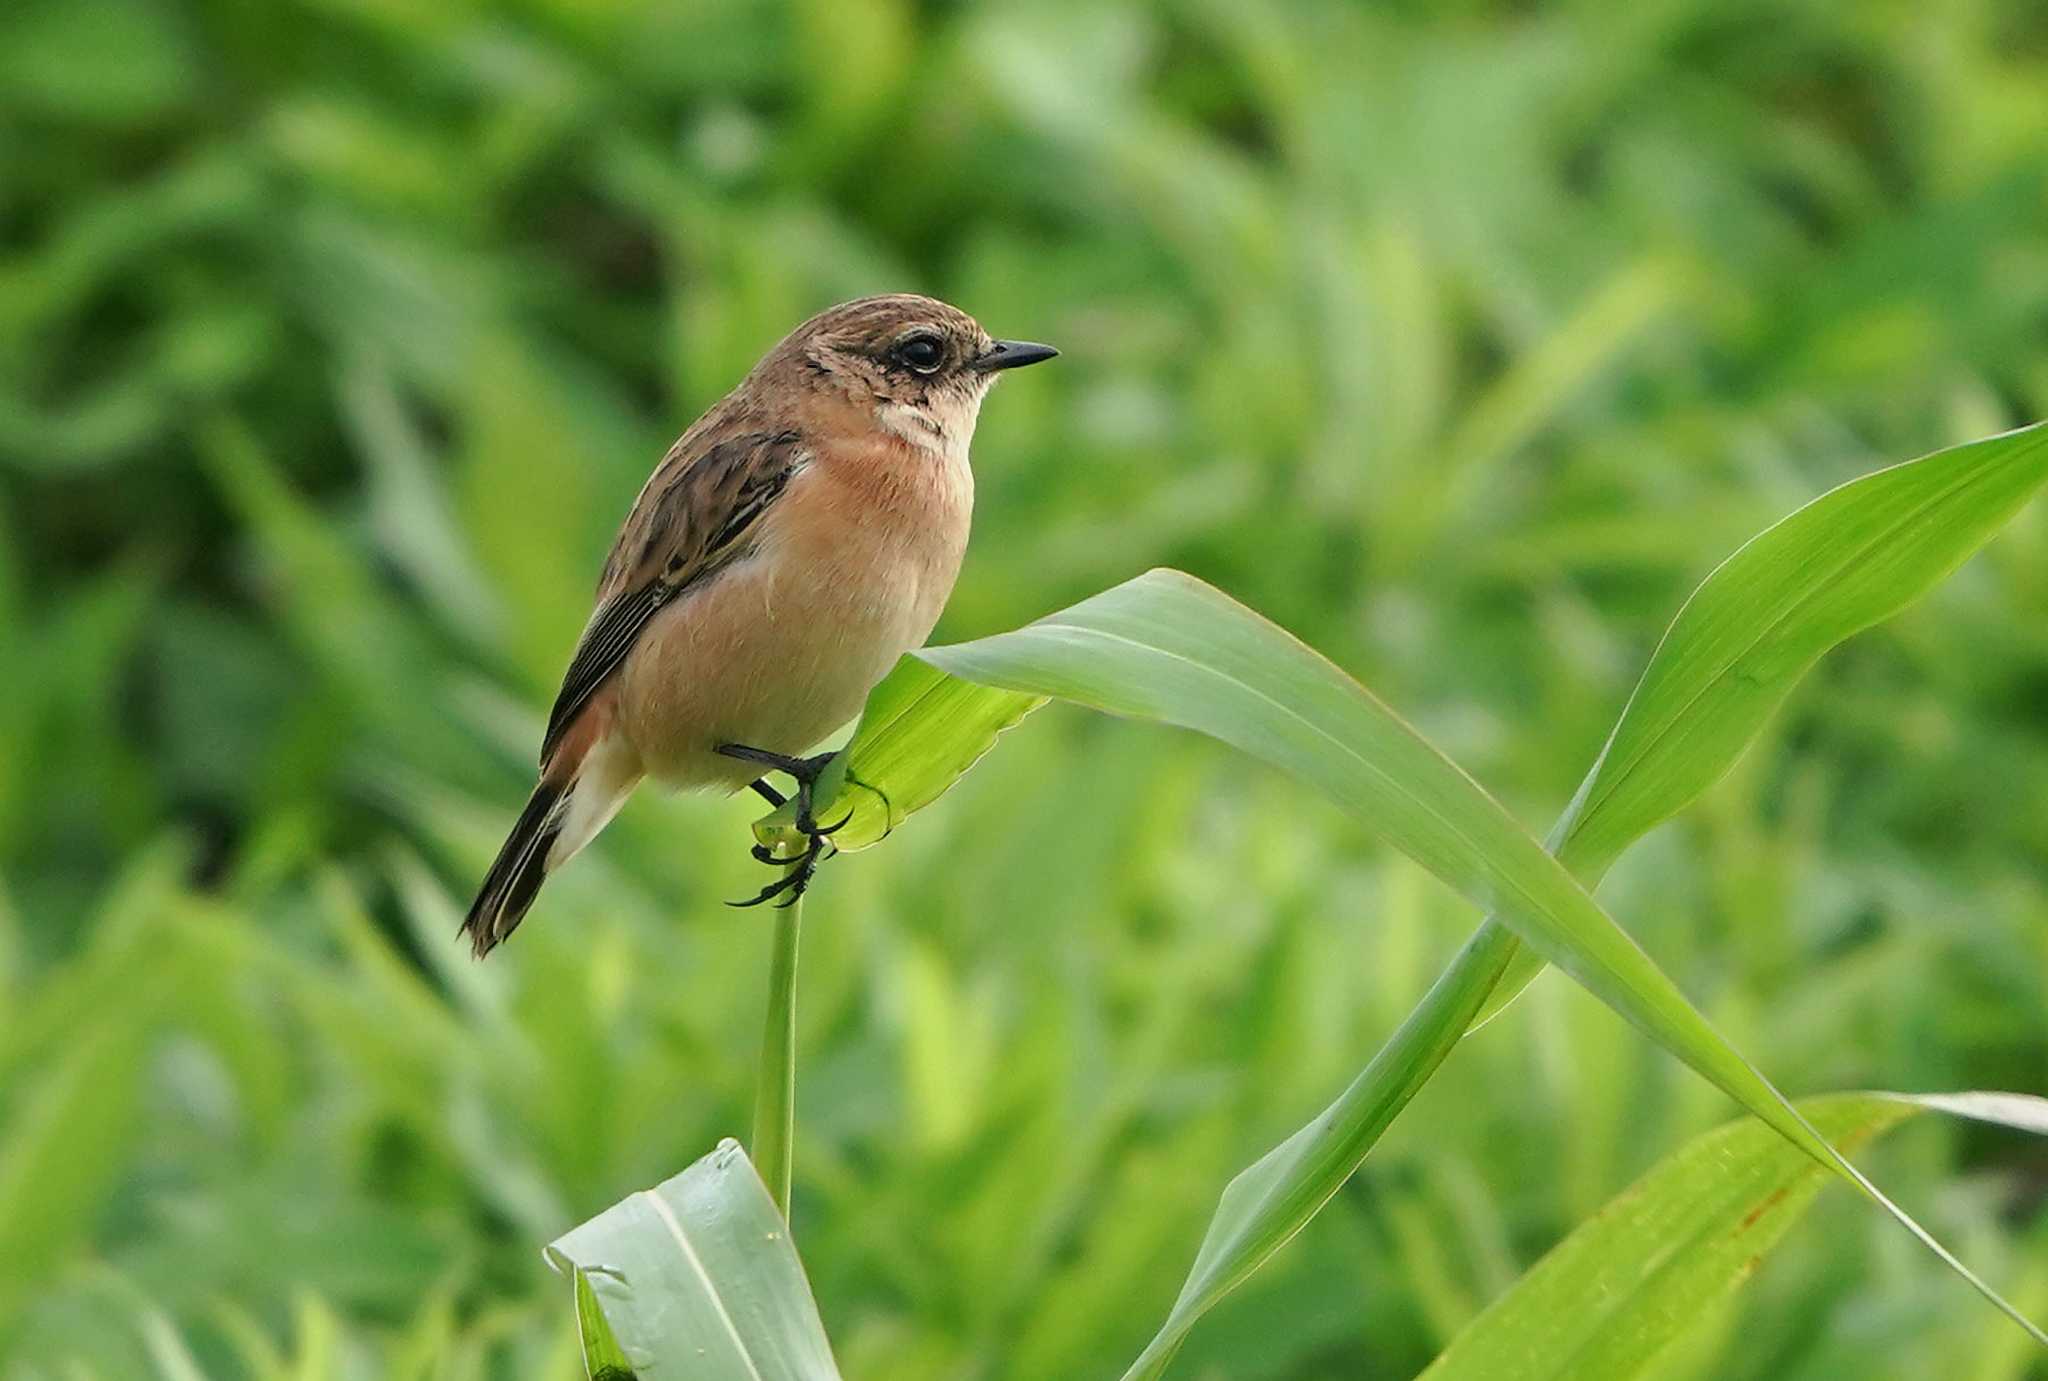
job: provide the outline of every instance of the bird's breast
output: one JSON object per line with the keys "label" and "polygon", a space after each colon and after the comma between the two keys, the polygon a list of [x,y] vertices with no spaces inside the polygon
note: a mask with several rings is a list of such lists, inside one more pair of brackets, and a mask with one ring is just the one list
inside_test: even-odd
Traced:
{"label": "bird's breast", "polygon": [[621,724],[653,774],[679,784],[743,785],[754,773],[711,752],[721,742],[737,742],[785,753],[802,753],[855,716],[872,688],[905,652],[924,643],[949,596],[967,543],[973,482],[963,455],[957,463],[890,438],[816,450],[766,515],[751,551],[656,615],[621,672]]}

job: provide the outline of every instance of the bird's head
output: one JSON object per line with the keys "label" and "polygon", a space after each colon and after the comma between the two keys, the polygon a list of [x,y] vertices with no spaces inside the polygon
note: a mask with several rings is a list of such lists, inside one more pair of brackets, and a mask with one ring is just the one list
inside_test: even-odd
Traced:
{"label": "bird's head", "polygon": [[1059,352],[1044,344],[992,338],[971,316],[945,303],[911,293],[862,298],[827,310],[800,326],[769,358],[799,371],[807,385],[839,392],[862,409],[871,409],[877,423],[922,448],[963,454],[983,399],[999,372],[1053,358]]}

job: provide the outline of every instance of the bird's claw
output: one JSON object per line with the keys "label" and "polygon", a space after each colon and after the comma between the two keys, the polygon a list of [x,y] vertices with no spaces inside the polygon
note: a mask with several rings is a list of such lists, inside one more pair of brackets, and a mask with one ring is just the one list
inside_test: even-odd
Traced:
{"label": "bird's claw", "polygon": [[792,895],[780,905],[790,905],[802,895],[809,873],[814,869],[814,865],[801,866],[779,879],[767,885],[751,898],[727,902],[728,906],[742,909],[757,906],[772,900],[786,892]]}
{"label": "bird's claw", "polygon": [[818,864],[831,846],[821,831],[808,833],[808,844],[802,853],[790,858],[777,857],[768,846],[757,844],[752,849],[753,856],[763,862],[787,868],[785,875],[766,885],[754,896],[744,900],[727,902],[730,907],[745,908],[760,905],[787,893],[778,908],[792,905],[803,896],[816,872]]}
{"label": "bird's claw", "polygon": [[[836,852],[829,838],[852,820],[853,811],[831,826],[819,826],[812,812],[812,795],[818,777],[833,755],[825,754],[805,759],[791,758],[739,745],[720,745],[719,753],[774,768],[793,777],[797,784],[794,826],[807,842],[800,853],[790,856],[779,855],[773,846],[756,842],[749,851],[758,862],[788,870],[784,876],[764,886],[754,897],[727,904],[741,908],[760,905],[781,897],[778,908],[792,905],[803,896],[827,851]],[[763,781],[756,781],[753,789],[772,801],[777,793]]]}

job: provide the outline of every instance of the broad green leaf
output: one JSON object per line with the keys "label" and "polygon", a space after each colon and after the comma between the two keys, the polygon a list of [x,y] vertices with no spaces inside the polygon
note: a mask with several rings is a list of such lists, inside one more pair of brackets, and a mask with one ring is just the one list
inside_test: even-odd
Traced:
{"label": "broad green leaf", "polygon": [[[1296,639],[1213,588],[1179,572],[1155,571],[1009,634],[917,654],[958,677],[1023,693],[1065,698],[1106,711],[1178,724],[1216,737],[1318,786],[1365,825],[1504,921],[1521,939],[1818,1161],[1850,1180],[2045,1344],[2048,1340],[1820,1138],[1778,1091],[1723,1038],[1558,861],[1522,830],[1495,800],[1350,677]],[[1156,1374],[1197,1317],[1305,1220],[1277,1224],[1263,1211],[1246,1216],[1243,1233],[1204,1245],[1215,1269],[1192,1274],[1174,1310],[1132,1374]],[[1323,1200],[1289,1191],[1276,1201],[1291,1214]],[[1342,1168],[1342,1157],[1318,1150],[1308,1163]]]}
{"label": "broad green leaf", "polygon": [[[937,799],[995,744],[996,738],[1044,702],[1042,697],[979,686],[948,676],[914,657],[905,657],[871,694],[855,734],[819,781],[816,816],[830,826],[846,821],[831,837],[840,852],[854,852],[878,842],[911,814]],[[766,815],[753,826],[762,843],[787,849],[797,841],[793,804]]]}
{"label": "broad green leaf", "polygon": [[[1752,540],[1707,578],[1674,620],[1611,740],[1550,838],[1561,862],[1590,886],[1631,842],[1690,803],[1730,766],[1798,678],[1829,646],[1904,606],[1980,547],[2048,478],[2048,433],[2038,426],[1950,449],[1860,478],[1826,494]],[[1544,964],[1500,919],[1490,919],[1479,929],[1369,1065],[1317,1118],[1231,1181],[1222,1200],[1155,1357],[1162,1361],[1195,1317],[1297,1232],[1360,1165],[1380,1135],[1438,1068],[1468,1028],[1500,1009]],[[1700,693],[1687,697],[1673,666],[1694,667]]]}
{"label": "broad green leaf", "polygon": [[[1617,1381],[1636,1376],[1746,1279],[1803,1214],[1824,1183],[1819,1167],[1755,1121],[1745,1119],[1706,1133],[1671,1154],[1567,1237],[1464,1328],[1422,1376],[1428,1381]],[[1847,1153],[1922,1111],[1936,1109],[2048,1134],[2048,1100],[2021,1095],[1977,1093],[1924,1098],[1871,1092],[1801,1100],[1801,1111],[1840,1149]]]}
{"label": "broad green leaf", "polygon": [[[546,1254],[556,1269],[585,1279],[619,1352],[634,1372],[650,1375],[686,1375],[708,1381],[835,1381],[838,1376],[812,1295],[783,1220],[738,1143],[728,1140],[696,1164],[654,1189],[637,1193],[550,1244]],[[586,1360],[596,1377],[605,1354],[590,1352],[586,1329]]]}

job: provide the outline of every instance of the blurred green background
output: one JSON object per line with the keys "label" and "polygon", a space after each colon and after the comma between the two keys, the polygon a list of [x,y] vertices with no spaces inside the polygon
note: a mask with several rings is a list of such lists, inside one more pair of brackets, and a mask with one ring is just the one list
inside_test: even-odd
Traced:
{"label": "blurred green background", "polygon": [[[1241,0],[666,0],[7,0],[0,32],[0,1377],[496,1378],[576,1375],[568,1300],[538,1244],[746,1128],[769,930],[718,903],[754,888],[745,801],[641,796],[486,966],[453,939],[460,908],[528,788],[531,752],[615,525],[668,440],[802,316],[859,292],[918,288],[1066,353],[997,392],[979,430],[976,538],[940,639],[999,631],[1159,562],[1192,569],[1285,623],[1365,678],[1539,831],[1565,802],[1683,594],[1735,544],[1825,487],[1880,464],[2048,414],[2048,12],[2023,1],[1251,4]],[[1224,1180],[1310,1116],[1360,1068],[1477,918],[1303,792],[1190,737],[1045,710],[886,847],[829,866],[806,925],[795,1230],[848,1376],[951,1380],[1113,1376],[1165,1313]],[[1827,661],[1733,778],[1626,859],[1602,896],[1731,1038],[1789,1090],[2048,1086],[2048,515],[2038,506],[1924,605]],[[1729,1105],[1554,975],[1455,1056],[1330,1209],[1193,1338],[1176,1371],[1189,1378],[1405,1377],[1569,1227]],[[1837,1192],[1658,1375],[1669,1378],[2036,1377],[2022,1340],[1879,1217]],[[2048,1309],[2048,1151],[2007,1134],[1929,1123],[1870,1155],[1878,1180],[2037,1316]]]}

